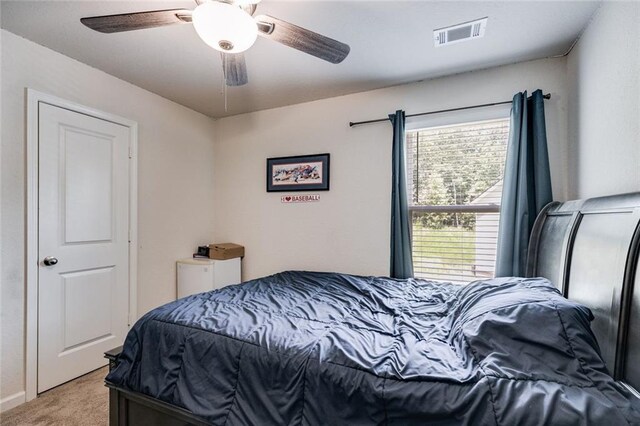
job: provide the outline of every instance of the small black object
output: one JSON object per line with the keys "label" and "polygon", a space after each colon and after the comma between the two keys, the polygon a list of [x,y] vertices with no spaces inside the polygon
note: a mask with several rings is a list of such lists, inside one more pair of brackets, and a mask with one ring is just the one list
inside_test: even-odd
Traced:
{"label": "small black object", "polygon": [[104,358],[108,359],[109,361],[109,372],[110,372],[117,366],[118,362],[118,357],[122,351],[123,347],[124,346],[119,346],[117,347],[112,349],[104,353]]}
{"label": "small black object", "polygon": [[195,255],[205,257],[209,257],[209,247],[207,246],[198,246],[197,254],[196,252],[194,255],[195,258]]}

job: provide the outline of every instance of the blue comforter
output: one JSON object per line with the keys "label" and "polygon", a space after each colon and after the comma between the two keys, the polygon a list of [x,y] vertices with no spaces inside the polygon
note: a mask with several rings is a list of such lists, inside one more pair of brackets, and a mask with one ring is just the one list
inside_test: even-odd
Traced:
{"label": "blue comforter", "polygon": [[582,424],[607,425],[640,424],[639,403],[608,375],[589,325],[591,311],[564,298],[544,279],[497,279],[460,286],[414,279],[404,280],[309,272],[286,272],[218,290],[188,297],[153,310],[138,321],[128,335],[118,365],[106,379],[116,386],[142,393],[186,409],[210,423],[220,425],[332,425],[387,424],[575,425]]}

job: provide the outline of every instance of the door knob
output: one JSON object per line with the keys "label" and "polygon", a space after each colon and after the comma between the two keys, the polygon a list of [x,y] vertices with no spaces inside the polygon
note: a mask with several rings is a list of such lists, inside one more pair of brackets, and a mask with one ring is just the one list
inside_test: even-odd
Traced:
{"label": "door knob", "polygon": [[58,263],[58,259],[54,257],[50,256],[48,256],[44,258],[43,262],[45,266],[52,266],[57,264]]}

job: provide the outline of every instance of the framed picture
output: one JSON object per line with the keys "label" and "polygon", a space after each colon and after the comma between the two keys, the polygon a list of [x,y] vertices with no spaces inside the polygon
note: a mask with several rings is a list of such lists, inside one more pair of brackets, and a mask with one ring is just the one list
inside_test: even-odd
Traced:
{"label": "framed picture", "polygon": [[298,191],[314,191],[329,190],[329,176],[330,154],[326,153],[324,154],[271,158],[267,158],[267,192]]}

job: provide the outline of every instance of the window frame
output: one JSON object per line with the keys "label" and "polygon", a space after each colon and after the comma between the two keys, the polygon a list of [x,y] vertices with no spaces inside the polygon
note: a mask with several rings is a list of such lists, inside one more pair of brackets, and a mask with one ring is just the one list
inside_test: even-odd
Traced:
{"label": "window frame", "polygon": [[477,108],[459,111],[438,113],[427,115],[406,118],[405,133],[432,128],[468,124],[484,121],[510,118],[511,104],[503,104],[487,107]]}
{"label": "window frame", "polygon": [[[409,119],[405,126],[405,149],[406,179],[409,184],[409,171],[412,166],[409,162],[409,155],[407,137],[409,133],[441,127],[447,127],[459,125],[471,125],[475,123],[493,120],[510,120],[511,104],[504,104],[495,106],[422,116]],[[410,219],[413,222],[413,212],[428,213],[499,213],[501,204],[453,205],[414,205],[411,196],[410,185],[407,189],[407,202]],[[413,257],[413,223],[410,224],[410,233],[412,240],[412,247],[411,252]],[[508,156],[506,147],[504,156]],[[425,279],[434,279],[429,277]]]}

